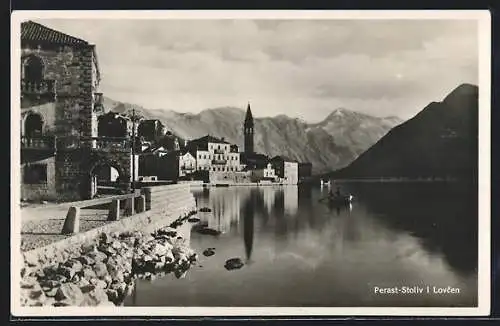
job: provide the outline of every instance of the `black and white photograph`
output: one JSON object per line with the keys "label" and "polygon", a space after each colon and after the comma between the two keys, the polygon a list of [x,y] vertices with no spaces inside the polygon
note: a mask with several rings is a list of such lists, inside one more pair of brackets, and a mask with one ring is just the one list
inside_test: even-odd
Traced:
{"label": "black and white photograph", "polygon": [[132,316],[395,315],[484,315],[490,312],[490,277],[490,15],[488,11],[411,11],[25,11],[12,13],[11,183],[11,313],[16,316]]}

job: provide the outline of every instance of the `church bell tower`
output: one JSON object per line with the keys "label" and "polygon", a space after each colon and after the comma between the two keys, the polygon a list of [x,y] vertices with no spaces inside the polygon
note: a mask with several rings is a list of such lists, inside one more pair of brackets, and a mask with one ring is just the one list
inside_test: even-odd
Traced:
{"label": "church bell tower", "polygon": [[244,150],[245,154],[253,154],[254,152],[254,123],[252,113],[250,108],[250,104],[248,103],[245,120],[244,123]]}

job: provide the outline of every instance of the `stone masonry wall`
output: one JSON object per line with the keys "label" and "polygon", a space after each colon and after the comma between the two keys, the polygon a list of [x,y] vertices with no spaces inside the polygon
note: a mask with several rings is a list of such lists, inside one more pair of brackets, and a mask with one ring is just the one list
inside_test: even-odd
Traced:
{"label": "stone masonry wall", "polygon": [[[97,87],[95,73],[96,75],[93,46],[63,46],[51,48],[47,47],[41,49],[28,47],[22,49],[21,54],[22,64],[28,56],[34,55],[42,59],[44,66],[44,79],[56,80],[56,87],[55,112],[50,113],[55,117],[53,118],[43,116],[49,125],[48,129],[52,130],[58,136],[74,135],[78,134],[86,136],[97,136],[97,130],[96,117],[92,117],[94,104],[93,93]],[[22,111],[35,110],[39,103],[22,100]]]}
{"label": "stone masonry wall", "polygon": [[[35,184],[27,184],[23,182],[21,184],[21,198],[33,200],[51,200],[56,198],[56,194],[55,173],[56,175],[55,159],[54,157],[50,157],[45,159],[31,162],[28,164],[41,164],[46,165],[47,171],[47,182]],[[24,175],[26,163],[21,164],[21,180],[24,180]]]}
{"label": "stone masonry wall", "polygon": [[129,151],[104,151],[87,148],[80,148],[78,149],[60,150],[56,155],[56,186],[59,196],[65,200],[79,200],[90,199],[91,183],[91,173],[94,167],[100,164],[112,166],[117,169],[122,181],[121,186],[125,192],[130,192],[130,179],[131,173],[130,164],[131,156]]}
{"label": "stone masonry wall", "polygon": [[[150,231],[156,228],[168,225],[178,219],[187,216],[194,211],[196,211],[196,205],[194,197],[190,191],[190,186],[187,184],[171,185],[166,186],[150,187],[147,192],[153,195],[152,205],[149,210],[142,213],[113,222],[107,224],[101,227],[93,229],[89,231],[80,233],[44,247],[31,250],[24,253],[25,259],[30,261],[47,262],[62,262],[68,259],[72,252],[77,248],[88,241],[96,237],[103,232],[118,232],[140,230],[146,230]],[[189,237],[188,233],[185,237]]]}

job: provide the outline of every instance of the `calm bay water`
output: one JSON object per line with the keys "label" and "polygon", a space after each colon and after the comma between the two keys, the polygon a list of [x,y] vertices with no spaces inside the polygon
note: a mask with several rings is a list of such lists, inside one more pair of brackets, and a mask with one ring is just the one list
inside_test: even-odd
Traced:
{"label": "calm bay water", "polygon": [[[200,255],[199,263],[191,268],[183,280],[171,275],[152,281],[137,281],[134,293],[124,303],[128,306],[336,306],[475,306],[477,301],[477,191],[473,186],[457,183],[350,183],[342,185],[342,190],[355,194],[355,201],[351,207],[336,208],[318,201],[327,194],[327,188],[300,186],[235,187],[202,189],[194,191],[199,207],[210,207],[212,212],[199,214],[202,223],[223,233],[219,236],[203,235],[191,230],[190,244]],[[396,287],[421,287],[425,292],[418,294],[375,294],[375,287]],[[246,264],[239,270],[227,271],[224,267],[225,260],[239,256]],[[458,294],[433,294],[433,287],[445,289],[449,286],[459,290]],[[210,247],[215,247],[215,256],[203,257],[202,251]],[[427,294],[427,285],[431,293]]]}

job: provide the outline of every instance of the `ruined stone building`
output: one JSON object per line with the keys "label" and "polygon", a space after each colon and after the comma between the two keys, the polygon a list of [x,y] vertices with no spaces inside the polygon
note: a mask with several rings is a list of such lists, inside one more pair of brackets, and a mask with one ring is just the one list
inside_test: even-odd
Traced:
{"label": "ruined stone building", "polygon": [[141,121],[138,127],[138,135],[146,141],[152,142],[156,142],[163,138],[165,134],[166,128],[160,120],[156,119],[147,119]]}
{"label": "ruined stone building", "polygon": [[103,95],[99,90],[100,76],[100,69],[95,45],[31,21],[26,21],[21,24],[21,122],[21,193],[23,199],[54,199],[79,200],[93,197],[97,190],[97,170],[104,166],[115,169],[119,175],[116,182],[121,191],[130,191],[132,161],[130,139],[125,132],[118,137],[111,139],[102,133],[105,128],[99,128],[99,117],[104,114]]}

